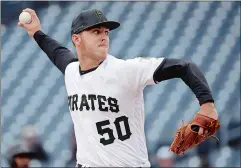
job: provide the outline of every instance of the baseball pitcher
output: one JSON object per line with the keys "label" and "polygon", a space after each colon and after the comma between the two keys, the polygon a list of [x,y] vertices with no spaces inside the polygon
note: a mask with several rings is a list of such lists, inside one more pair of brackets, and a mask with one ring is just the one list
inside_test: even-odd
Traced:
{"label": "baseball pitcher", "polygon": [[197,145],[208,137],[213,135],[219,127],[218,116],[210,89],[204,76],[195,64],[184,60],[168,58],[138,58],[125,60],[119,59],[109,54],[109,33],[120,26],[120,23],[115,21],[109,21],[102,12],[96,9],[83,11],[73,19],[71,27],[71,37],[77,53],[77,59],[72,52],[47,35],[42,31],[40,22],[34,10],[30,9],[24,9],[31,14],[32,20],[29,24],[18,23],[19,26],[24,28],[46,54],[53,63],[63,74],[65,78],[65,83],[68,96],[68,104],[71,116],[74,124],[77,146],[77,167],[98,167],[102,166],[107,167],[150,167],[144,131],[144,108],[143,89],[148,85],[158,84],[162,81],[174,78],[178,78],[182,79],[195,95],[200,105],[200,110],[188,125],[183,125],[178,131],[172,145],[171,144],[170,150],[179,155],[184,153],[184,151]]}

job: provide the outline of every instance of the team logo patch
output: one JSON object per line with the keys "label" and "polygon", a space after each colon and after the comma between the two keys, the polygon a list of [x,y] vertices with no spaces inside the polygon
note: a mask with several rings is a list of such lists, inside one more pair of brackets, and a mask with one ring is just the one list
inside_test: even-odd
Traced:
{"label": "team logo patch", "polygon": [[101,21],[106,21],[106,20],[101,11],[95,10],[94,10],[96,17]]}

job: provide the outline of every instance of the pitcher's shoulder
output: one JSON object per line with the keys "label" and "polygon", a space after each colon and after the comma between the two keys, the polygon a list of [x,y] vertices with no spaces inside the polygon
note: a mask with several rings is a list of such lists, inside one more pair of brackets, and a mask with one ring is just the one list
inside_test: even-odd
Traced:
{"label": "pitcher's shoulder", "polygon": [[124,60],[115,56],[108,54],[108,60],[111,62],[123,62]]}
{"label": "pitcher's shoulder", "polygon": [[129,64],[131,62],[136,60],[136,58],[130,59],[119,58],[115,56],[111,55],[107,56],[109,57],[109,62],[114,65],[114,64],[117,65],[118,65],[118,64],[123,66]]}
{"label": "pitcher's shoulder", "polygon": [[65,74],[68,73],[72,73],[77,70],[78,71],[79,64],[78,60],[75,61],[68,64],[65,70]]}

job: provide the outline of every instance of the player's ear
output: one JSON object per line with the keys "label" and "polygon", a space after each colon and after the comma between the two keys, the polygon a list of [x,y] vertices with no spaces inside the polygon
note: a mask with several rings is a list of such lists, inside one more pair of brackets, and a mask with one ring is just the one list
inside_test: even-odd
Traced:
{"label": "player's ear", "polygon": [[81,40],[80,36],[77,34],[73,34],[72,36],[72,40],[76,47],[77,44],[80,44]]}

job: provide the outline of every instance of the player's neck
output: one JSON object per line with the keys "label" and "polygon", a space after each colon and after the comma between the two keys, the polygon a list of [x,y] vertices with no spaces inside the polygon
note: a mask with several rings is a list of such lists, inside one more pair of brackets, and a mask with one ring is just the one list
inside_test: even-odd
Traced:
{"label": "player's neck", "polygon": [[84,71],[89,70],[93,68],[98,67],[103,60],[94,60],[89,58],[83,57],[79,57],[79,62],[81,70],[82,71]]}

